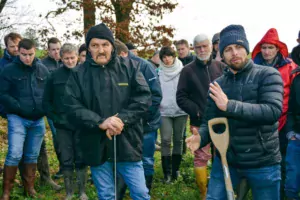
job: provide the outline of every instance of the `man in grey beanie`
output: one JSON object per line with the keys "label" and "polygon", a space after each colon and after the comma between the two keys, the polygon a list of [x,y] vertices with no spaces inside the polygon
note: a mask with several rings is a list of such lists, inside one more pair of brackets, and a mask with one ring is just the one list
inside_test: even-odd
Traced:
{"label": "man in grey beanie", "polygon": [[[279,151],[278,122],[282,109],[283,93],[283,83],[279,72],[273,68],[267,68],[253,63],[247,56],[249,53],[249,44],[244,29],[241,25],[230,25],[223,29],[220,34],[220,53],[229,68],[227,72],[213,83],[210,84],[207,106],[202,123],[199,129],[192,129],[193,135],[186,140],[188,146],[192,152],[207,145],[211,140],[208,129],[208,120],[219,117],[226,117],[229,123],[230,139],[227,155],[229,170],[234,189],[243,177],[248,181],[252,190],[253,199],[258,200],[263,200],[267,199],[278,200],[280,196],[279,192],[280,184],[280,166],[281,156]],[[226,192],[222,167],[219,152],[213,162],[206,200],[211,200],[215,199],[222,200],[226,200]],[[215,132],[223,132],[223,130],[216,127]]]}

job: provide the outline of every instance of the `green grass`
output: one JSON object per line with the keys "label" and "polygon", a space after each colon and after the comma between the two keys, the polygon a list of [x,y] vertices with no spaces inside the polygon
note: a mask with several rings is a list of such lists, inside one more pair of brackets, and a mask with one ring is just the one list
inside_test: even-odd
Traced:
{"label": "green grass", "polygon": [[[155,152],[155,173],[152,192],[151,193],[151,199],[158,200],[183,200],[187,199],[192,200],[200,200],[200,195],[197,188],[193,171],[193,157],[189,152],[185,157],[183,162],[181,166],[181,172],[182,176],[175,182],[169,185],[163,184],[162,180],[163,178],[163,174],[161,166],[160,152]],[[65,195],[65,191],[56,192],[52,191],[49,187],[39,185],[39,176],[37,172],[37,176],[35,186],[36,189],[39,194],[39,198],[35,199],[43,199],[47,200],[62,199]],[[52,175],[56,173],[58,169],[58,164],[53,147],[51,133],[47,124],[46,142],[47,144],[48,157],[50,166],[50,170]],[[7,132],[6,121],[0,118],[0,164],[3,165],[5,158],[7,150]],[[15,183],[13,191],[11,197],[12,200],[23,199],[32,199],[23,197],[23,188],[19,187],[17,183]],[[96,189],[93,185],[89,184],[87,186],[87,194],[90,199],[93,200],[97,199]],[[129,196],[129,191],[126,194],[126,200],[132,199]],[[55,181],[62,185],[63,185],[63,179],[59,179],[61,180]],[[2,188],[2,175],[0,178],[0,188]],[[17,174],[17,181],[20,182],[20,178]],[[74,199],[78,198],[76,194]],[[1,195],[2,191],[1,189],[0,193]]]}
{"label": "green grass", "polygon": [[[161,165],[161,156],[160,152],[155,152],[155,173],[154,180],[151,193],[151,199],[156,200],[201,200],[200,194],[196,186],[194,173],[193,166],[193,157],[189,152],[184,156],[184,160],[181,165],[180,172],[181,170],[181,177],[175,182],[171,184],[167,185],[162,182],[163,176]],[[35,187],[39,195],[36,199],[55,200],[59,200],[65,198],[65,191],[56,192],[52,190],[48,187],[39,185],[39,176],[37,172]],[[46,141],[51,174],[55,174],[58,170],[58,163],[53,147],[51,133],[47,124]],[[0,166],[4,163],[7,150],[7,132],[6,121],[0,118]],[[15,183],[13,191],[11,197],[12,200],[19,200],[32,199],[23,197],[23,188],[20,187]],[[87,194],[90,200],[97,200],[97,195],[96,190],[94,186],[88,183],[86,189],[87,187]],[[128,190],[126,194],[125,200],[131,200]],[[55,182],[63,186],[63,178]],[[2,186],[2,175],[0,178],[0,189]],[[20,178],[18,174],[17,181],[20,182]],[[74,195],[74,199],[78,199],[78,196]],[[0,194],[2,194],[2,189],[1,188]],[[251,197],[247,198],[251,200]],[[186,129],[189,130],[189,127]],[[209,168],[210,171],[210,165]]]}

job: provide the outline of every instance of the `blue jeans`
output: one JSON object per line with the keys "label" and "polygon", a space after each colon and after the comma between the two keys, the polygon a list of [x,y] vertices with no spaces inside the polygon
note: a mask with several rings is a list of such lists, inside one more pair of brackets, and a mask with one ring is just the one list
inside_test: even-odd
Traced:
{"label": "blue jeans", "polygon": [[[280,164],[276,165],[251,169],[241,169],[229,167],[230,175],[234,189],[239,182],[240,178],[246,178],[252,190],[252,195],[254,200],[280,200],[280,181],[281,179]],[[219,157],[216,156],[213,163],[212,170],[210,176],[211,177],[209,182],[207,195],[206,200],[225,200],[227,199],[222,167],[222,165]]]}
{"label": "blue jeans", "polygon": [[37,163],[37,159],[40,151],[41,146],[46,129],[45,128],[45,123],[43,118],[34,121],[23,118],[13,114],[7,114],[8,128],[8,151],[5,162],[5,165],[10,166],[18,166],[18,165],[24,153],[24,163]]}
{"label": "blue jeans", "polygon": [[286,173],[285,192],[286,196],[289,198],[300,200],[299,194],[300,190],[300,140],[289,140],[286,157]]}
{"label": "blue jeans", "polygon": [[[148,194],[148,190],[146,186],[143,167],[142,165],[142,161],[137,162],[117,162],[117,173],[122,176],[126,184],[129,188],[131,197],[134,200],[149,200],[150,196]],[[105,162],[104,164],[96,167],[91,167],[92,177],[98,193],[98,198],[102,200],[114,200],[115,196],[113,165],[113,162]]]}
{"label": "blue jeans", "polygon": [[154,174],[154,160],[155,146],[157,135],[157,131],[152,131],[154,132],[145,133],[143,139],[143,164],[145,176],[149,176]]}

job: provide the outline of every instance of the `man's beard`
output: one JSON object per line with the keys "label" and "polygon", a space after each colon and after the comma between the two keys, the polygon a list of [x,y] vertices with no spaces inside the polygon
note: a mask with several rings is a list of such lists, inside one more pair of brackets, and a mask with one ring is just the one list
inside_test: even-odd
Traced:
{"label": "man's beard", "polygon": [[206,61],[209,60],[210,56],[211,55],[208,55],[204,57],[202,56],[203,57],[197,56],[198,59],[202,61]]}
{"label": "man's beard", "polygon": [[239,71],[243,69],[246,64],[248,63],[249,59],[245,59],[244,62],[242,62],[238,64],[232,64],[231,62],[227,63],[227,61],[226,64],[228,64],[229,68],[230,68],[235,71]]}

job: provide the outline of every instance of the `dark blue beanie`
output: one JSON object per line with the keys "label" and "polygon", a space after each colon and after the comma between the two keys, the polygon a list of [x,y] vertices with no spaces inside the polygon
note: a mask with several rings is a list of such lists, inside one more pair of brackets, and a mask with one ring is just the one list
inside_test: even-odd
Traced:
{"label": "dark blue beanie", "polygon": [[220,54],[222,57],[224,49],[229,45],[233,44],[237,44],[243,46],[246,50],[249,55],[249,44],[243,26],[239,25],[230,25],[226,27],[220,32],[220,42],[219,44]]}

